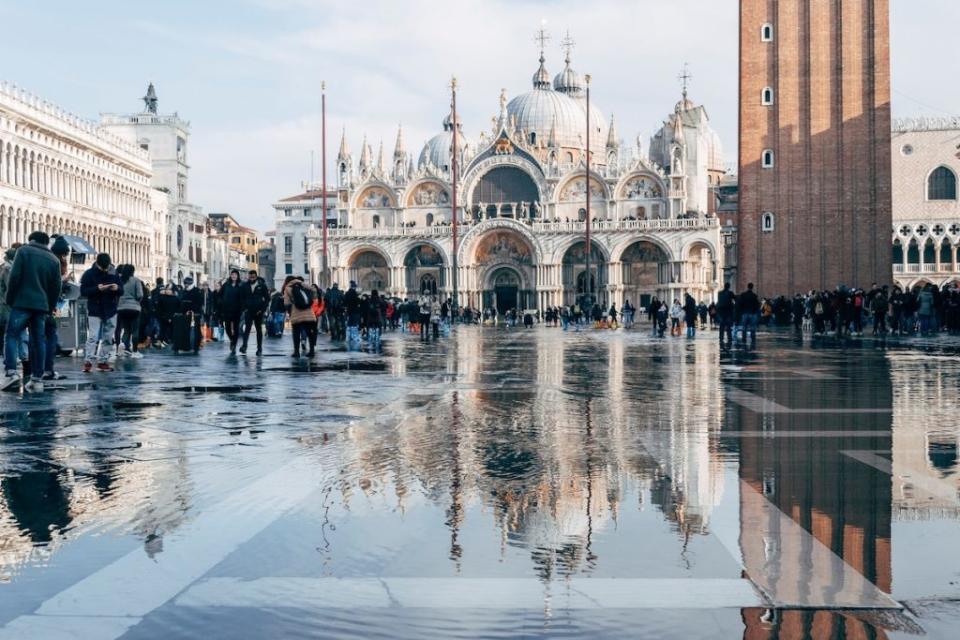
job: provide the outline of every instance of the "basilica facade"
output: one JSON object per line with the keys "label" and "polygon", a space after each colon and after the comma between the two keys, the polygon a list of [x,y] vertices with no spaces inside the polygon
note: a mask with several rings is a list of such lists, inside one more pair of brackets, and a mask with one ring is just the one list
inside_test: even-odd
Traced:
{"label": "basilica facade", "polygon": [[[699,300],[710,300],[722,283],[720,226],[710,207],[711,189],[724,173],[721,145],[704,108],[688,100],[686,90],[644,152],[641,142],[624,149],[614,126],[593,103],[588,124],[584,78],[572,68],[568,51],[564,69],[551,80],[542,51],[531,89],[508,100],[506,89],[501,92],[498,113],[489,129],[473,138],[450,114],[442,120],[442,131],[426,142],[415,159],[399,131],[392,156],[385,159],[382,144],[376,157],[365,139],[356,164],[344,134],[338,154],[336,208],[328,211],[328,260],[332,282],[356,281],[363,290],[377,289],[392,296],[414,298],[424,294],[453,295],[452,169],[456,134],[459,304],[476,308],[535,309],[572,303],[589,288],[601,304],[645,306],[653,296],[669,300],[689,293]],[[307,238],[310,271],[319,275],[322,263],[319,220],[313,219]],[[586,246],[587,192],[590,196],[591,242]],[[278,252],[278,274],[285,256]]]}

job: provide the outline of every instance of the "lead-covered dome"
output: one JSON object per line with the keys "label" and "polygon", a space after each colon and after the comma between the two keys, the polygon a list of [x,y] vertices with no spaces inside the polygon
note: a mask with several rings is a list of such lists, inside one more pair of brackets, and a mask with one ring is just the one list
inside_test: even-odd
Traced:
{"label": "lead-covered dome", "polygon": [[[585,96],[576,89],[585,85],[580,76],[568,66],[559,74],[551,87],[544,64],[544,60],[541,55],[540,67],[534,77],[534,89],[513,98],[507,105],[507,114],[511,123],[515,120],[517,128],[525,133],[528,142],[546,145],[551,136],[551,130],[555,127],[556,144],[560,147],[582,149],[586,141],[586,111]],[[591,104],[591,148],[595,151],[603,149],[606,141],[607,127],[605,119],[595,104]],[[555,90],[559,85],[565,91]]]}
{"label": "lead-covered dome", "polygon": [[[447,114],[443,121],[443,131],[428,140],[420,154],[418,163],[421,167],[428,163],[444,171],[450,171],[450,160],[453,141],[453,127],[451,115]],[[458,115],[457,122],[457,142],[461,155],[468,143],[467,139],[462,130],[462,123]]]}

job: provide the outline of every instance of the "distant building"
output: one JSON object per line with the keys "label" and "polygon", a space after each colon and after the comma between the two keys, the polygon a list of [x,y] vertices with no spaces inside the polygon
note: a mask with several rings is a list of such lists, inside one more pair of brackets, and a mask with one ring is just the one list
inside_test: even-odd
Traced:
{"label": "distant building", "polygon": [[168,281],[180,283],[189,275],[199,282],[205,270],[204,259],[207,231],[207,221],[200,207],[189,203],[189,170],[187,148],[190,125],[176,114],[162,115],[157,112],[158,100],[152,83],[143,99],[145,107],[141,113],[125,115],[102,114],[100,123],[102,127],[148,153],[152,169],[152,185],[169,196],[166,224],[166,253],[168,258],[164,275]]}
{"label": "distant building", "polygon": [[960,201],[958,197],[958,176],[960,172],[960,118],[923,118],[894,121],[891,145],[893,164],[893,274],[895,282],[903,287],[910,288],[930,283],[940,286],[960,281],[960,265],[957,258],[960,245]]}
{"label": "distant building", "polygon": [[276,274],[276,247],[271,236],[269,240],[260,242],[258,246],[258,258],[260,275],[270,286],[274,286]]}
{"label": "distant building", "polygon": [[163,259],[165,247],[155,233],[157,209],[163,205],[164,197],[152,190],[153,169],[147,152],[96,123],[82,119],[49,102],[3,82],[0,86],[0,246],[5,248],[16,242],[25,243],[33,230],[80,236],[100,252],[108,252],[116,264],[131,263],[147,280]]}
{"label": "distant building", "polygon": [[242,225],[231,215],[227,213],[211,213],[207,215],[210,226],[210,233],[225,240],[231,249],[242,255],[243,259],[239,261],[239,268],[243,270],[259,270],[259,258],[258,254],[259,240],[257,232],[253,229]]}
{"label": "distant building", "polygon": [[756,283],[761,294],[774,295],[835,287],[840,284],[868,286],[873,282],[889,282],[891,204],[889,22],[889,0],[864,0],[855,3],[790,0],[740,0],[740,44],[739,281]]}
{"label": "distant building", "polygon": [[[309,235],[312,230],[318,230],[322,225],[323,196],[321,188],[313,186],[308,188],[302,193],[282,199],[273,205],[276,213],[275,242],[275,253],[274,286],[279,289],[286,275],[301,275],[309,277],[313,282],[319,282],[320,268],[319,262],[315,269],[311,269],[310,258],[310,242]],[[328,224],[330,228],[338,228],[340,221],[338,215],[338,192],[328,187],[327,196],[327,210]]]}

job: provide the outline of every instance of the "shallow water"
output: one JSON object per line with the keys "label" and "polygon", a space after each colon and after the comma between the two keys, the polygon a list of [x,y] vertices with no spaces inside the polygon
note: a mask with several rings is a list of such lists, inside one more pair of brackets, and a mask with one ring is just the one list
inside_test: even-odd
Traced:
{"label": "shallow water", "polygon": [[557,329],[518,330],[463,328],[439,344],[396,333],[385,337],[383,354],[351,353],[326,346],[312,365],[286,357],[287,342],[267,341],[266,358],[229,357],[222,345],[211,345],[199,357],[159,355],[122,363],[115,374],[75,374],[39,396],[0,395],[0,637],[125,637],[713,637],[785,638],[908,637],[922,629],[931,637],[950,637],[960,617],[960,571],[956,391],[960,386],[960,343],[949,338],[898,342],[802,343],[787,334],[763,335],[758,350],[722,352],[713,338],[653,340],[641,332],[564,333]]}

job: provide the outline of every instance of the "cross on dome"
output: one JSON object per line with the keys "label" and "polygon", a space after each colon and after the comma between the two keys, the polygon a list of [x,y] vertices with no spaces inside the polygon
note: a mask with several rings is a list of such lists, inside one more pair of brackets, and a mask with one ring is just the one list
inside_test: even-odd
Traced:
{"label": "cross on dome", "polygon": [[561,42],[561,47],[565,52],[565,62],[570,63],[571,53],[576,43],[572,38],[568,29],[564,38]]}

